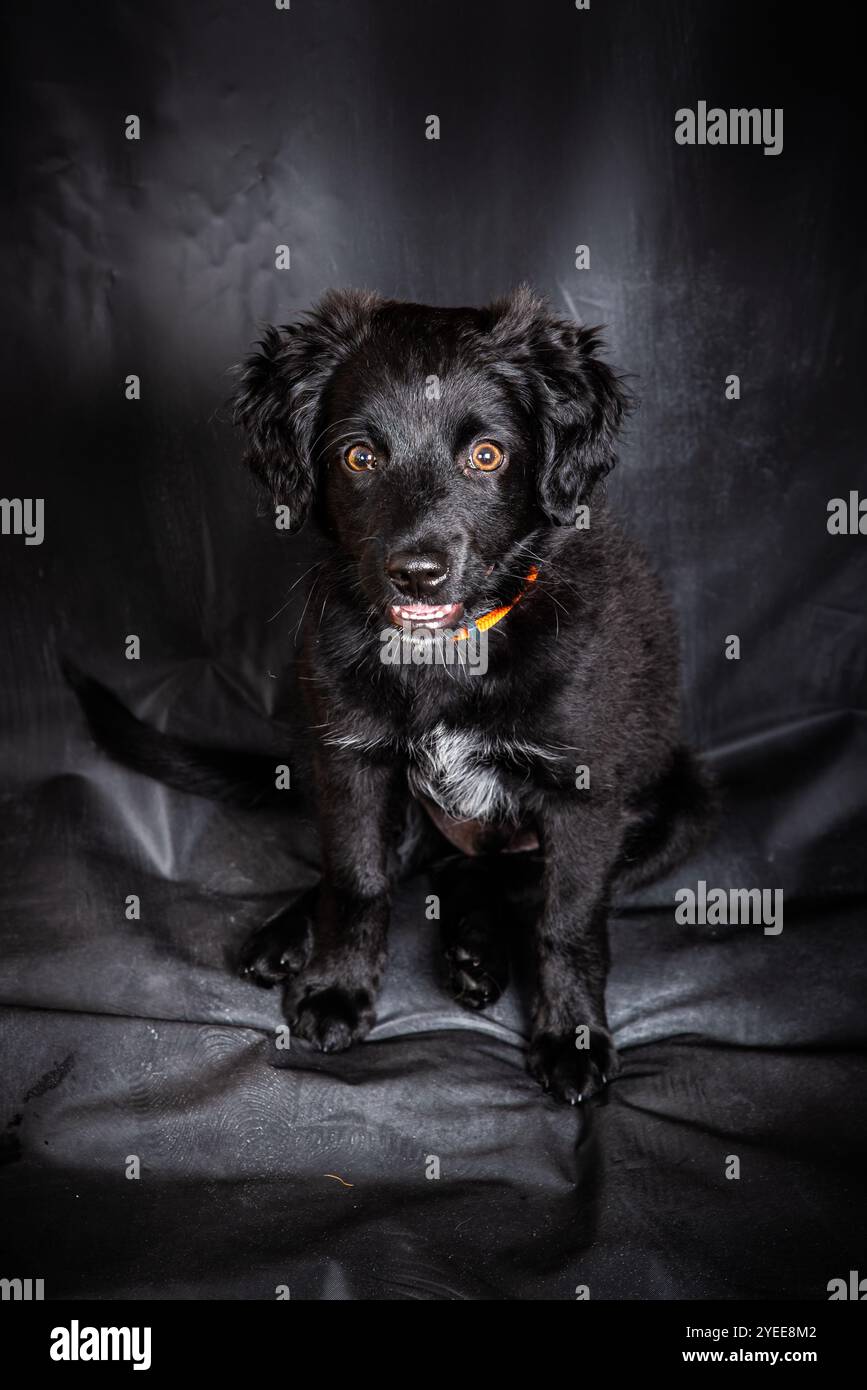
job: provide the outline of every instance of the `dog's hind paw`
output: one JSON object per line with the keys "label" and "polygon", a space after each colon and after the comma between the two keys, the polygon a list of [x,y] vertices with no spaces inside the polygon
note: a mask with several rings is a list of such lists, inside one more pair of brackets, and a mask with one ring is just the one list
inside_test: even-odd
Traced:
{"label": "dog's hind paw", "polygon": [[294,1000],[292,985],[288,986],[284,1009],[294,1033],[304,1038],[320,1050],[326,1052],[343,1051],[362,1039],[369,1031],[375,1021],[375,1011],[372,995],[364,988],[348,989],[336,983],[319,989],[307,987],[308,991]]}
{"label": "dog's hind paw", "polygon": [[450,990],[455,1001],[469,1009],[480,1010],[493,1005],[499,998],[508,981],[508,964],[504,953],[498,953],[495,958],[486,953],[474,950],[472,946],[458,943],[448,948],[445,953],[449,977]]}
{"label": "dog's hind paw", "polygon": [[469,914],[459,922],[456,930],[448,935],[444,951],[450,991],[456,1002],[469,1009],[481,1010],[494,1004],[507,986],[509,977],[509,960],[500,923],[492,922],[488,914],[477,911]]}
{"label": "dog's hind paw", "polygon": [[573,1105],[580,1103],[599,1093],[619,1069],[618,1056],[610,1035],[602,1029],[592,1028],[590,1033],[587,1047],[576,1046],[576,1034],[541,1032],[532,1037],[528,1058],[528,1066],[531,1073],[544,1089],[559,1101]]}
{"label": "dog's hind paw", "polygon": [[309,919],[290,909],[254,931],[244,944],[237,962],[238,972],[242,977],[266,989],[280,984],[300,973],[308,962],[312,953],[313,939],[312,925]]}

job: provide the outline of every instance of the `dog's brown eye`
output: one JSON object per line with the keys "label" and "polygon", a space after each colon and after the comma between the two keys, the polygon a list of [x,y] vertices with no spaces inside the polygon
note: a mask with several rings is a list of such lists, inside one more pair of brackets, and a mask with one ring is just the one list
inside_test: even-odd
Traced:
{"label": "dog's brown eye", "polygon": [[374,451],[366,444],[354,444],[347,449],[344,454],[344,462],[351,471],[369,471],[375,468],[377,460]]}
{"label": "dog's brown eye", "polygon": [[469,463],[471,467],[480,471],[494,471],[502,465],[505,459],[504,451],[496,444],[491,441],[481,441],[473,446],[469,456]]}

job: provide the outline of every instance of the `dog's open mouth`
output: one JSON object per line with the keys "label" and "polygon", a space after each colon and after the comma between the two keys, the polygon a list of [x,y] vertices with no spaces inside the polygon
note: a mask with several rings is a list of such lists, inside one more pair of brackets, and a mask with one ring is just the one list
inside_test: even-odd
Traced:
{"label": "dog's open mouth", "polygon": [[463,614],[463,603],[458,603],[435,605],[416,603],[401,605],[392,605],[389,610],[389,616],[392,623],[397,626],[423,627],[430,629],[447,628],[460,621]]}

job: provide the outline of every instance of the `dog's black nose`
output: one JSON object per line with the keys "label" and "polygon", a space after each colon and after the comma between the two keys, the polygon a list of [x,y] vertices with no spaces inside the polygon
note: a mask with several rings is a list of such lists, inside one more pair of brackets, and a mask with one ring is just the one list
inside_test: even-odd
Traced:
{"label": "dog's black nose", "polygon": [[446,578],[448,571],[446,556],[435,552],[422,552],[402,551],[391,554],[386,565],[387,574],[401,592],[422,600],[433,594]]}

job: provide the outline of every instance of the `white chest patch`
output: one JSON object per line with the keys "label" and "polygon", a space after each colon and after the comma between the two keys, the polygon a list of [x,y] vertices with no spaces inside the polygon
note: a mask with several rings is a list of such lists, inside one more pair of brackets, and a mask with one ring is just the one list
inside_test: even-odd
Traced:
{"label": "white chest patch", "polygon": [[413,792],[434,802],[455,819],[489,821],[519,821],[521,805],[520,786],[522,770],[528,780],[534,760],[555,764],[562,755],[553,749],[515,738],[485,736],[475,731],[449,729],[441,722],[428,732],[407,742],[394,742],[382,736],[367,737],[361,733],[330,733],[324,740],[332,745],[364,752],[391,746],[407,758],[409,782]]}
{"label": "white chest patch", "polygon": [[411,765],[409,775],[413,790],[436,802],[447,814],[458,819],[489,821],[518,820],[520,815],[520,788],[516,784],[516,772],[522,763],[528,773],[533,759],[556,760],[556,755],[549,750],[522,741],[480,736],[477,732],[450,730],[438,723],[431,732],[410,747]]}
{"label": "white chest patch", "polygon": [[437,803],[447,814],[458,819],[491,820],[507,819],[516,809],[515,799],[510,793],[487,747],[477,737],[466,732],[449,731],[439,724],[429,735],[412,747],[410,778],[413,789]]}

